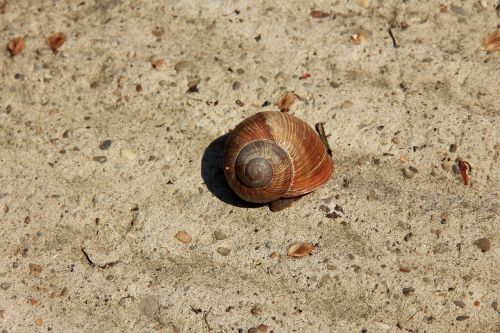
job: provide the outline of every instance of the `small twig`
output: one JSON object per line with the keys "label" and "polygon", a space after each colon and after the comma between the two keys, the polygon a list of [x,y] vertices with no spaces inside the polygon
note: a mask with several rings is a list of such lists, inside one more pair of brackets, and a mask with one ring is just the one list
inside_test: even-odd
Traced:
{"label": "small twig", "polygon": [[398,48],[399,46],[399,45],[393,33],[391,28],[389,28],[388,31],[390,37],[391,37],[393,45],[394,48]]}
{"label": "small twig", "polygon": [[316,130],[318,133],[326,149],[327,153],[331,156],[332,156],[332,151],[330,147],[327,139],[327,135],[325,133],[324,127],[324,123],[317,123],[315,126]]}
{"label": "small twig", "polygon": [[95,267],[95,264],[91,259],[89,255],[85,250],[86,249],[82,247],[81,250],[88,262],[91,267]]}

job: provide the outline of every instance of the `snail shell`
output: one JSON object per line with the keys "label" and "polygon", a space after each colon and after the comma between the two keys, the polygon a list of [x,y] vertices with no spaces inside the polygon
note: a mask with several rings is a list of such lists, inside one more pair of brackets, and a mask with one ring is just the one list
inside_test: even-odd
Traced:
{"label": "snail shell", "polygon": [[303,121],[289,114],[271,111],[258,113],[244,120],[231,131],[226,146],[224,154],[224,173],[231,188],[238,196],[247,201],[258,203],[267,203],[281,198],[299,196],[313,191],[329,180],[334,171],[333,162],[318,134]]}

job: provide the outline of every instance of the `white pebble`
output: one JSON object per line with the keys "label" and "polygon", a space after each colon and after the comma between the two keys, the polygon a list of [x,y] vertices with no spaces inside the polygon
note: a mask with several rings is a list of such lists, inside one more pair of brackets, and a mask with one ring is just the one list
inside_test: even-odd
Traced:
{"label": "white pebble", "polygon": [[133,152],[133,151],[129,149],[123,148],[120,152],[121,156],[127,159],[128,160],[134,160],[136,158],[137,154]]}

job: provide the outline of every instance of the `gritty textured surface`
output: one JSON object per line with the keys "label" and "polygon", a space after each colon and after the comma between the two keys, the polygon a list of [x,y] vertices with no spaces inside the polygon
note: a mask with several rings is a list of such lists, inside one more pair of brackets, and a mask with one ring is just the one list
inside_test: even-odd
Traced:
{"label": "gritty textured surface", "polygon": [[[252,328],[280,332],[499,332],[499,257],[500,253],[499,202],[499,127],[500,53],[481,50],[483,40],[500,22],[492,0],[443,3],[432,1],[252,1],[121,1],[117,0],[55,1],[4,0],[0,2],[0,202],[0,328],[2,332],[246,332]],[[267,207],[247,207],[232,196],[225,185],[220,162],[224,134],[244,118],[260,110],[276,110],[275,101],[287,89],[299,96],[290,111],[310,124],[324,121],[338,170],[331,182],[280,213],[271,213]],[[311,255],[298,259],[287,258],[287,248],[295,242],[310,242],[317,246]],[[471,164],[471,184],[465,187],[455,165],[458,156]],[[25,37],[25,50],[12,58],[6,48],[12,37]],[[66,40],[56,53],[48,48],[46,38],[54,32],[64,32]],[[321,19],[310,16],[313,9],[331,14]],[[395,48],[388,32],[390,27],[399,48]]]}

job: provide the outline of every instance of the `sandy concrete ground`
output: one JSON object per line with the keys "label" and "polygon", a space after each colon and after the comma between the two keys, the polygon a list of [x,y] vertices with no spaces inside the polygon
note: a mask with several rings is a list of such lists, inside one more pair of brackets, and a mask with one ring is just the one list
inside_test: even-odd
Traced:
{"label": "sandy concrete ground", "polygon": [[[0,4],[0,150],[0,329],[4,332],[276,332],[499,332],[499,169],[500,53],[481,50],[483,39],[500,25],[493,0],[440,3],[433,1],[120,1],[116,0],[54,1],[2,0]],[[271,213],[267,207],[249,207],[239,202],[226,187],[220,164],[224,134],[245,117],[262,110],[277,110],[275,102],[286,89],[300,96],[290,111],[310,124],[323,121],[334,151],[337,173],[327,185],[280,213]],[[295,260],[286,256],[288,246],[300,240],[317,245],[310,256]],[[4,46],[19,35],[25,37],[25,50],[12,58]],[[465,186],[457,169],[457,157],[471,164],[470,185]],[[53,53],[45,40],[56,31],[66,34],[66,41]],[[174,236],[183,229],[193,240],[184,244]],[[321,18],[310,16],[315,9],[331,15]]]}

